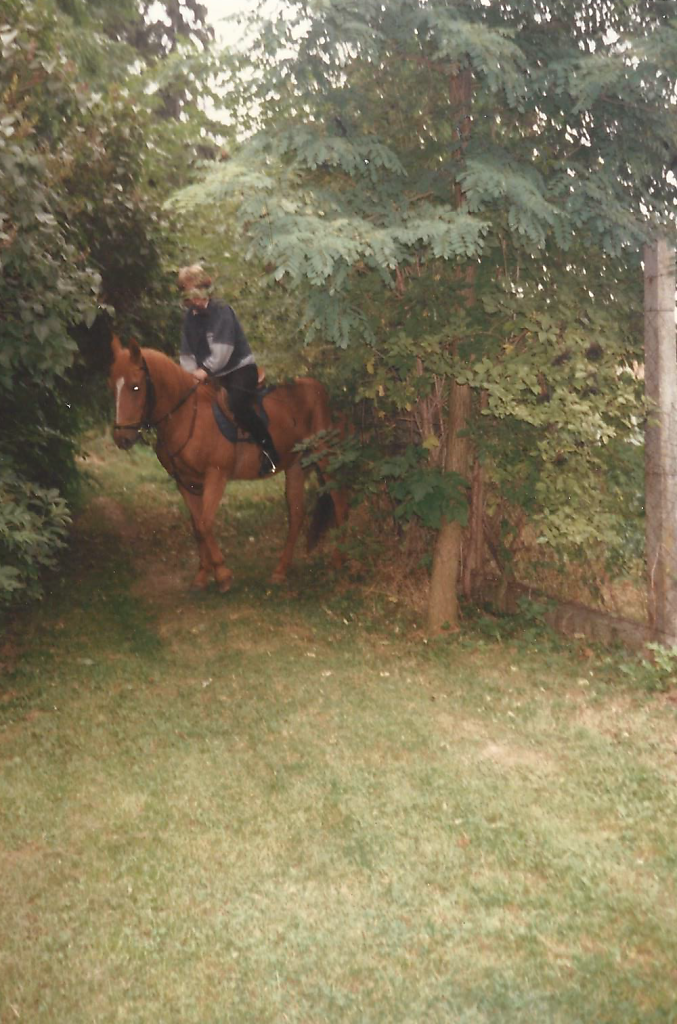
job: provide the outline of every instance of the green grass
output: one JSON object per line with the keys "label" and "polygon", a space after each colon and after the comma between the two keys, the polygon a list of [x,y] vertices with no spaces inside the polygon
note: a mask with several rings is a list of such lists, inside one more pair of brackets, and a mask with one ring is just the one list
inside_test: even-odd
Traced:
{"label": "green grass", "polygon": [[3,656],[7,666],[0,685],[0,1021],[178,1024],[364,1022],[491,1024],[495,1022],[668,1022],[677,1020],[676,791],[677,720],[669,695],[646,694],[604,664],[570,651],[486,638],[477,632],[426,645],[405,608],[331,576],[321,559],[299,560],[287,588],[268,587],[285,518],[279,483],[236,485],[224,504],[220,528],[237,579],[230,595],[191,595],[186,588],[195,566],[188,523],[148,452],[114,455],[99,441],[92,504],[77,524],[69,564],[41,607],[17,619]]}

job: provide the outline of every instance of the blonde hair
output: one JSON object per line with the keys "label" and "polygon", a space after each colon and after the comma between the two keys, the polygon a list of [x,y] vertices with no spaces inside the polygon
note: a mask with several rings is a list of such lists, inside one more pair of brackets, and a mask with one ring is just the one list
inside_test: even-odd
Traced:
{"label": "blonde hair", "polygon": [[212,284],[212,279],[200,264],[195,264],[181,268],[178,272],[177,279],[179,288],[183,291],[189,291],[198,288],[210,288]]}

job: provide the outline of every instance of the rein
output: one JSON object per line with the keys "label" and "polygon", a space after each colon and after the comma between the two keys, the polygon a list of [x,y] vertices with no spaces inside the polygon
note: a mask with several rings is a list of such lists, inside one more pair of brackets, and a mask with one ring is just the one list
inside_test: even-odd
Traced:
{"label": "rein", "polygon": [[198,404],[196,392],[200,382],[195,383],[167,413],[153,421],[151,418],[156,399],[155,389],[146,360],[142,357],[142,368],[144,373],[146,386],[146,395],[141,422],[129,424],[122,424],[114,423],[114,429],[125,429],[134,430],[155,429],[183,406],[190,396],[195,394],[195,398],[189,432],[182,444],[174,452],[170,451],[166,443],[158,434],[157,441],[157,447],[163,446],[172,468],[171,475],[181,487],[193,494],[202,494],[202,484],[186,484],[180,477],[175,461],[176,458],[189,442],[193,435],[197,418]]}
{"label": "rein", "polygon": [[[154,385],[145,358],[142,357],[142,368],[144,373],[146,386],[146,396],[142,418],[139,422],[128,424],[113,423],[113,429],[121,429],[138,430],[155,428],[179,409],[198,388],[199,382],[195,383],[185,395],[165,414],[157,420],[152,421],[151,417],[156,398]],[[191,428],[191,437],[195,420],[194,416]],[[186,441],[181,447],[185,447]]]}
{"label": "rein", "polygon": [[[198,406],[197,395],[195,395],[191,422],[188,434],[186,438],[180,446],[173,452],[170,451],[167,445],[162,438],[158,435],[157,440],[156,450],[162,446],[165,451],[171,465],[171,470],[170,474],[176,481],[179,485],[192,494],[200,495],[204,487],[199,483],[187,483],[182,480],[177,468],[175,460],[191,439],[194,431],[197,415]],[[167,416],[178,409],[183,402],[195,391],[198,385],[196,384],[187,395]],[[161,422],[168,417],[163,416],[156,424]]]}

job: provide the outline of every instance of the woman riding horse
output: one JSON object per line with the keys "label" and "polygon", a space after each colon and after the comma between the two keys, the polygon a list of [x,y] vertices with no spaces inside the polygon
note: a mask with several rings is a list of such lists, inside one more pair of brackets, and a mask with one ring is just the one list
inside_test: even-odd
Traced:
{"label": "woman riding horse", "polygon": [[182,326],[180,363],[199,383],[211,379],[226,390],[231,411],[237,425],[251,435],[262,451],[259,475],[264,476],[275,472],[281,461],[267,427],[253,406],[258,379],[258,370],[245,334],[232,307],[211,296],[212,280],[199,263],[181,269],[178,274],[178,284],[186,310]]}
{"label": "woman riding horse", "polygon": [[[138,441],[144,428],[156,429],[156,453],[165,470],[174,478],[191,516],[201,562],[193,585],[202,590],[212,574],[221,592],[227,591],[233,578],[214,535],[215,515],[228,480],[252,480],[258,476],[260,456],[255,444],[223,433],[215,415],[213,387],[199,385],[195,378],[161,351],[141,347],[132,339],[126,349],[114,335],[109,383],[115,398],[114,440],[119,449],[128,450]],[[314,514],[312,533],[316,541],[333,520],[338,527],[345,521],[348,509],[346,496],[327,480],[326,437],[333,427],[326,389],[318,380],[301,377],[272,389],[262,401],[280,457],[279,469],[284,472],[289,524],[286,541],[271,579],[278,584],[286,578],[304,515],[303,490],[307,470],[303,467],[300,445],[309,443],[317,458],[317,469],[330,488],[320,493]],[[341,559],[336,549],[333,561],[338,568]]]}

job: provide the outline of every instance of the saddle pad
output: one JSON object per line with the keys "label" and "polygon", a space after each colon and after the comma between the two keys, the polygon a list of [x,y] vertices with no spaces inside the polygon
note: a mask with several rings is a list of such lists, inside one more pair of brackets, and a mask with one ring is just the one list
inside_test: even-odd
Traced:
{"label": "saddle pad", "polygon": [[[213,414],[220,431],[229,442],[233,443],[242,442],[255,443],[250,434],[239,428],[231,417],[224,412],[216,398],[212,404]],[[255,400],[256,412],[268,428],[269,418],[263,404],[263,398],[274,390],[276,386],[272,385],[264,388],[257,389]]]}

